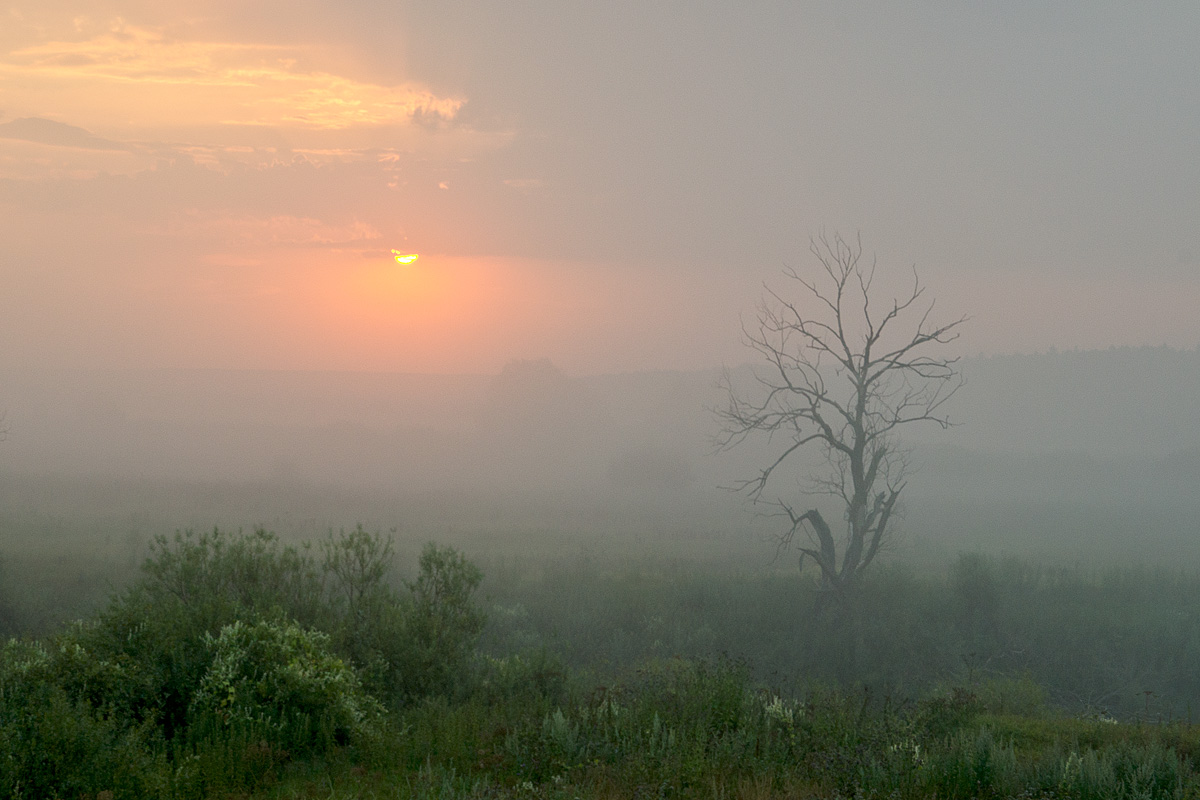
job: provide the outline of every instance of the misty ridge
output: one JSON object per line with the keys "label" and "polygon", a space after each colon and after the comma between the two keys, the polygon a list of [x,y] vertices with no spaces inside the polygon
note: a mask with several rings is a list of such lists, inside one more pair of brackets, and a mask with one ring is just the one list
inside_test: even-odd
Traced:
{"label": "misty ridge", "polygon": [[[500,517],[519,527],[587,527],[585,508],[631,528],[717,531],[770,529],[769,523],[751,520],[742,497],[724,489],[755,471],[765,452],[763,441],[717,453],[720,370],[574,376],[543,360],[512,360],[496,375],[420,375],[338,372],[168,370],[11,372],[0,377],[10,433],[0,453],[0,466],[12,486],[17,477],[325,487],[389,499],[402,515],[447,518],[453,524],[484,531]],[[1095,548],[1116,555],[1151,541],[1186,543],[1200,479],[1200,430],[1194,425],[1196,397],[1200,397],[1200,351],[1163,347],[964,358],[959,364],[966,383],[946,407],[954,427],[911,426],[901,441],[912,446],[917,468],[907,498],[907,531],[954,546],[998,550],[1054,545],[1069,557]],[[738,366],[729,371],[735,385],[751,382],[754,366]],[[266,523],[259,519],[204,519],[196,525]],[[814,465],[799,460],[794,468],[798,480]],[[1035,532],[1054,530],[1052,543]]]}

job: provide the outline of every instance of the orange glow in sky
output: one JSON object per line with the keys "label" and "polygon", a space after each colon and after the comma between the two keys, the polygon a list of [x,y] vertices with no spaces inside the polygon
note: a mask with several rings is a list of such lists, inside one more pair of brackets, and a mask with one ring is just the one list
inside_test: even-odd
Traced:
{"label": "orange glow in sky", "polygon": [[[960,346],[972,354],[1150,343],[1195,348],[1200,297],[1200,238],[1194,222],[1200,163],[1194,146],[1193,83],[1200,15],[1177,27],[1139,14],[1079,12],[1117,38],[1144,24],[1143,44],[1173,34],[1178,40],[1118,66],[1100,37],[1066,37],[1079,70],[1059,70],[1055,37],[1068,12],[1013,9],[1012,39],[1010,60],[977,9],[905,20],[908,34],[947,44],[931,62],[922,48],[892,48],[896,32],[874,15],[846,15],[866,45],[835,79],[823,73],[828,37],[790,3],[735,18],[738,35],[719,53],[701,47],[735,20],[696,14],[688,35],[666,43],[641,26],[620,69],[599,74],[585,41],[627,40],[622,14],[593,20],[585,5],[536,2],[496,14],[461,14],[418,0],[376,22],[366,0],[312,3],[313,14],[291,15],[286,2],[9,0],[0,20],[0,365],[161,366],[472,372],[498,370],[507,360],[549,357],[568,372],[706,367],[746,360],[738,323],[785,267],[808,273],[808,237],[824,225],[851,236],[858,227],[885,270],[902,277],[913,263],[948,316],[971,315]],[[862,110],[911,109],[900,128],[887,134],[842,111],[846,95],[866,98]],[[514,35],[554,42],[578,35],[577,46],[551,51],[512,45]],[[770,59],[749,58],[738,47],[764,37]],[[806,103],[780,102],[777,75],[790,75],[788,92]],[[980,74],[997,93],[980,93]]]}
{"label": "orange glow in sky", "polygon": [[67,38],[54,37],[0,54],[0,98],[8,109],[21,109],[22,114],[44,116],[67,113],[74,124],[110,126],[117,120],[144,126],[248,125],[337,131],[363,126],[406,124],[415,117],[452,120],[465,101],[458,97],[440,97],[413,82],[385,86],[300,65],[306,49],[227,41],[188,41],[166,35],[163,31],[115,20]]}

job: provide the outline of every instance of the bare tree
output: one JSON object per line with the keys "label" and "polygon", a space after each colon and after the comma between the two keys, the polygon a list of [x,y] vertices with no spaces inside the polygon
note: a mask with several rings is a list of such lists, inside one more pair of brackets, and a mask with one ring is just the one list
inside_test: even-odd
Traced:
{"label": "bare tree", "polygon": [[[737,487],[787,522],[779,546],[798,545],[803,560],[810,556],[820,569],[823,589],[839,593],[857,581],[887,543],[910,463],[895,434],[904,425],[926,422],[948,427],[942,407],[962,384],[955,358],[941,357],[934,351],[956,339],[965,316],[940,326],[930,322],[934,303],[926,300],[914,267],[911,290],[881,308],[871,302],[877,262],[864,263],[860,236],[851,241],[822,234],[811,242],[810,250],[821,266],[814,282],[789,269],[784,274],[800,286],[800,300],[790,300],[769,288],[758,308],[756,327],[742,326],[746,344],[762,356],[768,366],[755,371],[755,389],[738,389],[727,371],[722,381],[728,403],[717,412],[722,421],[721,447],[730,448],[759,433],[774,447],[768,465]],[[846,529],[840,541],[817,508],[800,509],[794,501],[779,495],[775,487],[799,452],[819,448],[826,466],[800,493],[832,495],[844,509]]]}

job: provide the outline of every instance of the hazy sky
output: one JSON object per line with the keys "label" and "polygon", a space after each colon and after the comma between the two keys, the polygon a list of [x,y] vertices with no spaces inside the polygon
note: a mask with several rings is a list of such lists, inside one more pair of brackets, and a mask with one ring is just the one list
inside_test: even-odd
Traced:
{"label": "hazy sky", "polygon": [[[548,357],[570,373],[701,367],[744,361],[737,320],[784,265],[809,268],[808,238],[823,228],[862,235],[885,269],[916,265],[947,315],[971,314],[962,351],[987,353],[1132,344],[1200,345],[1200,5],[1191,0],[1152,3],[936,2],[909,3],[483,2],[164,0],[20,0],[0,5],[0,366],[303,368],[453,372],[496,371],[509,359]],[[421,253],[408,268],[390,260],[391,248]]]}

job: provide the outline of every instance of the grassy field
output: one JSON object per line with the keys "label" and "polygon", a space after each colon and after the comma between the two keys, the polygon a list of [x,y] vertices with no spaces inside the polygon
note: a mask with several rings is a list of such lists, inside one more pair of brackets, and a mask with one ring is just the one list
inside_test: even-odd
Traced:
{"label": "grassy field", "polygon": [[1200,797],[1192,706],[1200,696],[1200,575],[1166,568],[1051,566],[966,553],[942,565],[895,560],[877,570],[847,604],[821,609],[808,574],[704,537],[569,544],[555,531],[525,531],[474,556],[360,528],[308,538],[257,531],[188,533],[151,538],[119,515],[97,518],[95,539],[80,541],[68,516],[24,520],[37,533],[5,551],[2,604],[10,638],[0,660],[0,793],[22,797],[546,797]]}
{"label": "grassy field", "polygon": [[676,659],[648,662],[622,682],[550,697],[544,692],[477,698],[456,703],[429,701],[399,716],[401,728],[384,751],[357,762],[296,765],[265,775],[253,791],[261,797],[511,797],[515,798],[636,797],[792,798],[879,797],[919,798],[1022,797],[1089,798],[1195,796],[1200,787],[1194,771],[1198,732],[1184,725],[1121,724],[1107,719],[1072,719],[1028,703],[1037,691],[1027,685],[990,682],[913,701],[816,689],[802,696],[780,695],[750,682],[735,664],[708,665]]}

